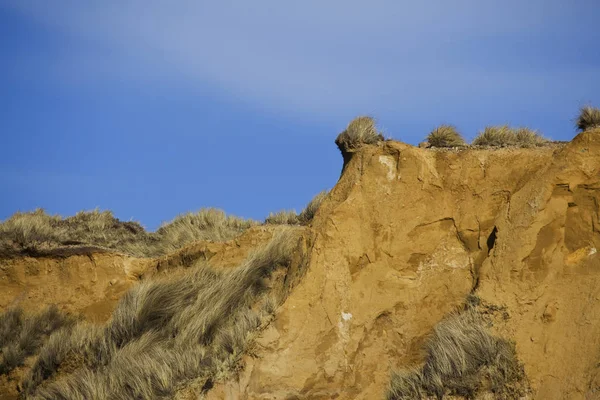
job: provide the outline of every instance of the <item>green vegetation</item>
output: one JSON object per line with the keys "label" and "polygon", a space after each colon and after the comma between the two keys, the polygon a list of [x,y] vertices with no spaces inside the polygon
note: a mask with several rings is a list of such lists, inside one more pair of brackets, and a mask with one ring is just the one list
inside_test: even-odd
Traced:
{"label": "green vegetation", "polygon": [[517,358],[514,346],[504,339],[492,336],[487,330],[481,317],[474,308],[469,308],[461,312],[452,314],[435,326],[433,334],[427,342],[425,363],[419,368],[396,372],[392,374],[387,400],[422,399],[432,396],[442,399],[446,394],[475,398],[476,394],[483,392],[493,392],[496,399],[509,399],[520,398],[524,393],[520,384],[524,377],[524,371]]}
{"label": "green vegetation", "polygon": [[450,125],[442,125],[432,130],[428,136],[427,141],[431,146],[436,147],[454,147],[465,146],[466,144],[463,138],[454,126]]}
{"label": "green vegetation", "polygon": [[342,154],[347,154],[363,146],[363,145],[374,144],[384,139],[382,135],[377,130],[375,126],[375,121],[372,117],[366,116],[359,116],[350,122],[346,130],[339,134],[335,141]]}
{"label": "green vegetation", "polygon": [[507,146],[531,147],[543,145],[549,141],[544,138],[538,133],[528,128],[521,127],[519,128],[512,128],[506,125],[501,126],[489,126],[485,128],[478,135],[474,140],[472,144],[482,146],[494,146],[498,147]]}
{"label": "green vegetation", "polygon": [[576,126],[580,131],[584,131],[595,128],[600,128],[600,109],[590,106],[585,106],[580,109],[580,113],[576,121]]}
{"label": "green vegetation", "polygon": [[[181,385],[193,380],[208,388],[217,380],[226,377],[237,365],[255,331],[270,318],[273,311],[300,277],[307,260],[297,257],[302,238],[298,228],[281,227],[267,246],[253,254],[239,267],[227,270],[211,268],[208,264],[201,264],[174,276],[141,282],[122,297],[111,318],[104,326],[84,322],[66,324],[52,335],[38,352],[38,357],[23,383],[24,395],[34,399],[86,399],[99,398],[122,399],[153,399],[173,396]],[[2,316],[2,331],[12,332],[18,318],[11,312]],[[291,272],[293,254],[299,265],[294,265],[295,274]],[[286,279],[269,279],[275,274]]]}

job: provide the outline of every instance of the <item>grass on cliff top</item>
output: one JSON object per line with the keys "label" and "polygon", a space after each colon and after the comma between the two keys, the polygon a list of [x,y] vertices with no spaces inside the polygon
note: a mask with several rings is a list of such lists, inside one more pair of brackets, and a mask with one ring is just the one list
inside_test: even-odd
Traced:
{"label": "grass on cliff top", "polygon": [[[303,253],[299,230],[291,227],[280,227],[268,245],[251,255],[238,268],[223,270],[201,264],[180,275],[141,282],[122,297],[108,322],[104,325],[85,323],[67,324],[55,331],[36,352],[37,358],[22,384],[25,397],[31,399],[145,399],[171,398],[181,386],[192,381],[206,388],[235,369],[253,334],[270,316],[300,275],[291,276],[292,259],[301,274],[306,264]],[[1,319],[12,332],[19,323],[13,314],[5,314]],[[283,275],[286,279],[270,279],[275,276]]]}
{"label": "grass on cliff top", "polygon": [[[26,254],[31,256],[69,254],[70,249],[92,248],[113,250],[140,257],[154,257],[167,254],[198,240],[227,241],[237,237],[249,228],[258,225],[258,222],[225,214],[222,210],[210,208],[191,213],[183,214],[164,224],[155,232],[147,232],[138,222],[125,222],[115,218],[110,211],[101,211],[79,212],[75,216],[64,218],[47,214],[44,210],[38,209],[32,212],[17,213],[0,223],[0,258]],[[298,216],[293,210],[270,214],[265,223],[269,224],[304,225],[309,224],[327,193],[321,191]]]}
{"label": "grass on cliff top", "polygon": [[505,146],[534,147],[548,143],[548,140],[542,136],[536,131],[523,127],[517,128],[513,128],[506,125],[501,126],[489,126],[479,133],[472,143],[473,145],[501,147]]}
{"label": "grass on cliff top", "polygon": [[518,399],[524,394],[521,382],[524,378],[524,372],[522,366],[518,361],[514,345],[506,340],[492,335],[488,332],[481,317],[472,307],[464,311],[452,314],[435,326],[434,331],[425,347],[426,357],[422,367],[393,372],[387,396],[387,400],[405,400],[424,399],[433,397],[441,399],[446,395],[462,396],[470,399],[483,392],[493,392],[496,399]]}
{"label": "grass on cliff top", "polygon": [[177,249],[195,240],[228,240],[237,236],[257,222],[226,215],[223,211],[216,209],[203,209],[198,212],[181,215],[161,227],[155,232],[147,232],[138,222],[125,222],[115,218],[110,211],[100,211],[80,212],[73,216],[65,218],[50,215],[40,209],[31,212],[17,213],[0,224],[0,256],[7,256],[17,254],[36,255],[55,254],[57,249],[75,246],[101,248],[115,250],[137,256],[159,256]]}
{"label": "grass on cliff top", "polygon": [[585,131],[589,129],[600,128],[600,109],[590,106],[585,106],[580,109],[580,113],[576,121],[577,128],[581,131]]}
{"label": "grass on cliff top", "polygon": [[343,132],[339,134],[335,141],[342,154],[346,154],[361,147],[362,145],[374,144],[384,139],[382,135],[376,130],[375,121],[372,117],[366,116],[359,116],[350,122],[346,129]]}
{"label": "grass on cliff top", "polygon": [[450,125],[440,125],[431,132],[426,139],[430,146],[435,147],[454,147],[465,146],[466,142],[461,135],[454,126]]}

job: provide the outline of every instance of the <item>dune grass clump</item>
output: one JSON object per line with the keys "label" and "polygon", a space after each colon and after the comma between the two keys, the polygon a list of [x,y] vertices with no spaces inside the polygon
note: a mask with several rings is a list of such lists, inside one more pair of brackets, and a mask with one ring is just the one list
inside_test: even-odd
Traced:
{"label": "dune grass clump", "polygon": [[309,223],[313,219],[321,204],[328,194],[328,191],[325,190],[317,194],[308,204],[298,217],[300,223],[305,225]]}
{"label": "dune grass clump", "polygon": [[441,399],[446,395],[456,395],[471,398],[482,392],[491,392],[501,399],[520,398],[522,389],[519,384],[524,378],[524,371],[517,359],[514,345],[504,339],[493,336],[487,331],[481,318],[474,309],[470,308],[462,312],[453,314],[436,325],[434,331],[425,348],[426,354],[425,362],[421,368],[396,372],[392,374],[387,400],[422,399],[431,396]]}
{"label": "dune grass clump", "polygon": [[515,135],[507,125],[501,126],[488,126],[484,128],[473,141],[472,145],[489,146],[507,146],[515,144]]}
{"label": "dune grass clump", "polygon": [[300,214],[297,214],[295,210],[284,210],[274,213],[270,213],[268,217],[265,220],[265,224],[276,225],[306,225],[310,223],[314,217],[323,200],[324,200],[328,193],[328,191],[322,191],[315,196],[308,204]]}
{"label": "dune grass clump", "polygon": [[123,249],[133,242],[145,240],[147,235],[142,226],[134,222],[123,222],[115,218],[111,212],[94,210],[89,212],[79,212],[74,216],[65,218],[48,215],[43,209],[36,209],[35,211],[22,213],[18,212],[6,220],[0,223],[0,255],[20,254],[34,255],[43,254],[59,247],[65,247],[72,246]]}
{"label": "dune grass clump", "polygon": [[283,210],[278,212],[269,214],[265,221],[266,224],[277,225],[296,225],[300,223],[299,217],[295,210]]}
{"label": "dune grass clump", "polygon": [[430,146],[435,147],[454,147],[465,146],[466,142],[461,135],[454,126],[450,125],[440,125],[440,126],[431,131],[431,132],[426,139]]}
{"label": "dune grass clump", "polygon": [[254,333],[273,309],[272,304],[267,307],[267,297],[275,290],[285,294],[295,279],[291,276],[269,283],[270,277],[277,271],[287,274],[301,239],[297,228],[284,227],[277,231],[270,243],[261,250],[254,253],[239,267],[227,270],[212,268],[205,263],[180,275],[142,282],[131,290],[120,300],[109,322],[102,326],[82,322],[73,327],[62,329],[50,337],[23,383],[24,392],[28,399],[78,399],[99,398],[122,399],[151,399],[172,397],[181,385],[192,380],[200,380],[205,387],[211,387],[213,381],[223,378],[235,368]]}
{"label": "dune grass clump", "polygon": [[120,221],[109,211],[99,211],[79,212],[74,216],[65,218],[49,215],[40,208],[32,212],[18,212],[0,224],[0,257],[19,255],[54,255],[67,254],[78,249],[107,249],[141,257],[154,257],[163,255],[178,249],[193,241],[200,240],[226,241],[234,238],[258,222],[227,215],[220,209],[202,209],[197,212],[180,215],[170,222],[162,225],[156,232],[147,232],[138,222]]}
{"label": "dune grass clump", "polygon": [[536,131],[524,127],[512,128],[506,125],[500,126],[489,126],[484,128],[473,141],[472,145],[500,147],[510,146],[529,147],[541,146],[549,141],[547,140]]}
{"label": "dune grass clump", "polygon": [[36,315],[30,316],[25,316],[21,308],[18,307],[9,309],[0,316],[0,375],[8,373],[17,367],[22,366],[26,358],[38,352],[49,336],[54,332],[63,327],[70,327],[76,322],[73,317],[60,312],[56,306],[52,306]]}
{"label": "dune grass clump", "polygon": [[376,130],[375,121],[372,117],[366,116],[359,116],[350,122],[346,129],[336,137],[335,142],[343,155],[347,154],[365,145],[374,144],[384,139],[382,135]]}
{"label": "dune grass clump", "polygon": [[199,240],[226,241],[230,240],[238,236],[251,227],[257,225],[257,222],[225,214],[221,209],[205,208],[197,212],[184,214],[178,216],[173,220],[162,225],[156,232],[155,247],[161,255],[178,249],[189,243]]}
{"label": "dune grass clump", "polygon": [[520,127],[518,128],[513,128],[512,131],[514,135],[515,144],[521,147],[533,147],[540,146],[544,144],[549,142],[549,140],[545,138],[540,134],[536,131],[525,127]]}
{"label": "dune grass clump", "polygon": [[576,121],[577,130],[584,131],[595,128],[600,128],[600,109],[595,107],[589,106],[585,106],[580,109],[580,113]]}

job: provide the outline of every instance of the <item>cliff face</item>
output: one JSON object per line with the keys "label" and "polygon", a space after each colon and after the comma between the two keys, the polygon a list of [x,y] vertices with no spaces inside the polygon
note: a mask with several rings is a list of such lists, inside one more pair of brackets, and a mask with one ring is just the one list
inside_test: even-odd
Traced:
{"label": "cliff face", "polygon": [[535,399],[592,399],[600,397],[600,256],[596,253],[600,245],[600,130],[580,135],[526,182],[522,189],[512,195],[510,202],[496,221],[498,236],[494,250],[482,266],[478,292],[483,299],[505,306],[512,317],[497,326],[499,331],[516,341],[519,354],[536,394]]}
{"label": "cliff face", "polygon": [[253,358],[248,357],[238,379],[213,389],[212,398],[346,398],[367,399],[384,398],[391,368],[417,365],[422,361],[421,346],[434,325],[473,292],[488,306],[497,333],[514,340],[531,386],[531,399],[579,399],[600,397],[598,367],[600,352],[600,259],[595,250],[600,246],[600,131],[580,134],[572,143],[531,149],[467,149],[459,151],[425,150],[394,142],[368,147],[355,154],[328,200],[322,206],[313,225],[316,236],[309,269],[304,279],[278,311],[275,321],[262,333]]}
{"label": "cliff face", "polygon": [[[362,148],[351,157],[340,180],[321,206],[311,226],[310,265],[301,281],[277,310],[273,321],[260,333],[250,354],[244,357],[240,372],[227,382],[218,383],[206,396],[213,399],[383,399],[392,369],[419,365],[423,360],[422,347],[433,326],[474,293],[489,312],[495,333],[516,342],[517,353],[524,366],[533,399],[590,399],[600,397],[600,258],[596,251],[600,246],[600,129],[581,134],[571,142],[524,150],[518,148],[445,150],[423,149],[393,141]],[[214,264],[225,267],[239,263],[254,247],[266,243],[272,235],[269,227],[257,227],[230,243],[198,243],[162,259],[134,259],[119,255],[76,256],[62,260],[23,259],[3,261],[0,270],[0,307],[20,295],[31,310],[44,303],[57,303],[68,310],[85,312],[89,319],[105,320],[122,292],[141,277],[171,272],[174,267],[190,265],[197,259],[209,259]]]}

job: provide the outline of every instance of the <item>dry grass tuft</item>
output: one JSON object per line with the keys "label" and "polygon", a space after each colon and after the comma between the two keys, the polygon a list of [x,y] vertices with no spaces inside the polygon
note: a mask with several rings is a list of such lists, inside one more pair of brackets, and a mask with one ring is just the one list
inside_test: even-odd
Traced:
{"label": "dry grass tuft", "polygon": [[580,113],[576,121],[576,126],[580,131],[584,131],[595,128],[600,128],[600,109],[595,107],[589,106],[585,106],[580,109]]}
{"label": "dry grass tuft", "polygon": [[[213,269],[207,265],[201,265],[181,275],[143,282],[131,290],[121,299],[108,323],[104,326],[82,323],[56,332],[42,349],[23,385],[26,396],[35,399],[76,399],[99,398],[124,399],[152,399],[173,396],[179,386],[192,379],[201,379],[208,388],[213,381],[224,377],[236,367],[252,336],[274,308],[267,292],[275,290],[285,294],[294,279],[287,277],[294,253],[299,250],[301,237],[297,228],[281,227],[266,247],[254,253],[239,267],[231,270]],[[277,271],[288,278],[279,280],[279,289],[274,288],[270,278]]]}
{"label": "dry grass tuft", "polygon": [[466,142],[454,126],[450,125],[441,125],[433,130],[427,137],[427,141],[431,146],[436,147],[454,147],[465,146]]}
{"label": "dry grass tuft", "polygon": [[440,399],[447,394],[473,398],[480,392],[492,392],[500,399],[512,399],[524,394],[520,383],[524,378],[524,371],[517,358],[514,346],[504,339],[492,336],[485,327],[481,318],[474,309],[470,308],[465,311],[453,314],[436,325],[434,332],[426,346],[426,359],[424,365],[419,369],[397,372],[392,375],[387,398],[391,400],[425,398],[425,396],[435,396]]}
{"label": "dry grass tuft", "polygon": [[521,147],[537,147],[549,142],[549,140],[545,138],[540,134],[536,131],[525,127],[513,128],[512,131],[515,137],[515,144]]}
{"label": "dry grass tuft", "polygon": [[314,217],[323,200],[325,199],[328,193],[327,191],[322,191],[315,196],[301,213],[297,214],[295,210],[284,210],[274,213],[270,213],[268,217],[265,220],[265,224],[278,225],[306,225],[310,223]]}
{"label": "dry grass tuft", "polygon": [[71,217],[50,216],[40,209],[27,213],[18,212],[0,224],[0,257],[20,255],[46,255],[61,254],[61,249],[80,248],[108,249],[142,257],[153,257],[163,255],[178,249],[191,242],[198,240],[206,240],[223,241],[232,239],[257,223],[253,221],[225,215],[223,211],[216,209],[202,209],[198,212],[185,214],[162,226],[155,232],[146,232],[142,226],[135,222],[123,222],[114,217],[111,212],[94,210],[89,212],[80,212]]}
{"label": "dry grass tuft", "polygon": [[279,225],[296,225],[300,223],[299,217],[295,210],[284,210],[274,213],[270,213],[268,217],[264,220],[266,224]]}
{"label": "dry grass tuft", "polygon": [[506,146],[515,144],[515,139],[514,135],[511,130],[507,125],[502,126],[489,126],[484,128],[473,141],[472,145],[491,146]]}
{"label": "dry grass tuft", "polygon": [[548,142],[547,140],[536,131],[524,127],[512,128],[506,125],[501,126],[488,126],[475,138],[472,144],[475,145],[501,147],[509,146],[530,147],[540,146]]}
{"label": "dry grass tuft", "polygon": [[346,130],[339,134],[335,141],[336,144],[342,153],[344,155],[357,149],[364,145],[375,144],[385,138],[376,130],[375,121],[372,117],[366,116],[359,116],[350,122]]}
{"label": "dry grass tuft", "polygon": [[56,306],[52,306],[36,315],[26,317],[20,308],[12,308],[8,310],[0,316],[0,375],[8,373],[17,367],[22,366],[26,358],[38,352],[49,336],[54,332],[63,327],[71,327],[75,323],[75,319],[68,315],[61,313]]}
{"label": "dry grass tuft", "polygon": [[211,208],[206,208],[194,213],[189,213],[180,215],[170,222],[162,225],[156,232],[160,245],[156,246],[159,250],[160,254],[165,254],[180,248],[189,243],[199,240],[226,241],[235,238],[249,228],[257,224],[257,222],[225,214],[222,210]]}
{"label": "dry grass tuft", "polygon": [[309,223],[313,219],[321,204],[328,194],[328,191],[325,190],[317,194],[308,204],[304,210],[300,213],[299,218],[300,223],[305,225]]}

